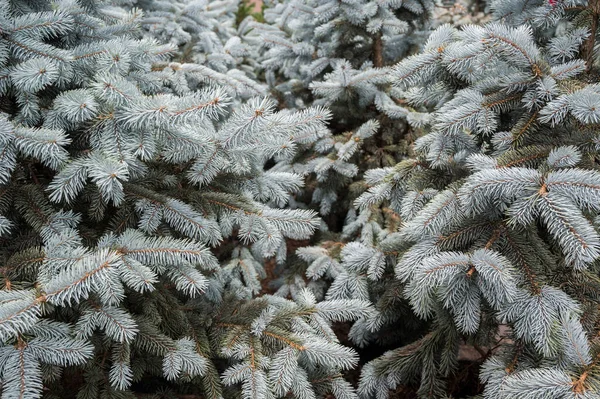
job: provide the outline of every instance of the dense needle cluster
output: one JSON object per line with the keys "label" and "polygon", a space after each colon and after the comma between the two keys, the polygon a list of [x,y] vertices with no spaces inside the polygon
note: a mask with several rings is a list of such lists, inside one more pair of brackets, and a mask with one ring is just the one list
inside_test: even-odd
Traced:
{"label": "dense needle cluster", "polygon": [[264,3],[264,16],[242,18],[247,5],[235,0],[203,1],[0,0],[0,391],[3,399],[176,397],[190,394],[208,398],[389,398],[586,399],[600,397],[600,84],[598,80],[598,0],[491,0],[466,12],[484,10],[490,23],[455,26],[436,22],[434,8],[447,6],[426,0],[271,0]]}

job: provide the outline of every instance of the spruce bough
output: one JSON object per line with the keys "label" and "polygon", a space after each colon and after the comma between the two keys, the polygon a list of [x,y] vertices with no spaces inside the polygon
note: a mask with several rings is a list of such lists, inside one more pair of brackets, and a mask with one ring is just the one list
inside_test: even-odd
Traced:
{"label": "spruce bough", "polygon": [[[489,5],[493,22],[480,26],[439,26],[423,44],[433,6],[430,2],[295,1],[268,2],[262,24],[249,18],[234,26],[236,2],[139,2],[140,9],[99,2],[1,0],[0,5],[0,268],[0,374],[2,397],[133,397],[149,393],[165,396],[192,394],[210,398],[386,398],[395,395],[426,398],[598,398],[598,279],[600,191],[599,149],[600,91],[597,81],[598,2],[493,0]],[[346,334],[334,322],[352,323]],[[346,371],[360,368],[358,381]]]}
{"label": "spruce bough", "polygon": [[290,196],[304,185],[301,175],[264,168],[267,161],[294,157],[296,136],[325,135],[329,112],[319,107],[296,112],[277,112],[269,99],[257,98],[241,103],[242,92],[220,84],[222,74],[211,80],[204,65],[169,61],[177,49],[141,35],[142,12],[99,3],[2,1],[0,54],[2,99],[0,119],[0,223],[3,288],[0,292],[0,374],[3,398],[40,398],[44,392],[67,397],[131,397],[138,387],[164,392],[200,392],[207,397],[270,397],[290,391],[312,398],[332,390],[352,396],[352,389],[340,373],[356,364],[356,352],[339,344],[329,325],[331,321],[354,319],[369,312],[369,304],[358,301],[317,302],[308,290],[295,301],[264,295],[259,298],[266,257],[286,258],[286,239],[307,239],[320,223],[312,210],[285,208]]}

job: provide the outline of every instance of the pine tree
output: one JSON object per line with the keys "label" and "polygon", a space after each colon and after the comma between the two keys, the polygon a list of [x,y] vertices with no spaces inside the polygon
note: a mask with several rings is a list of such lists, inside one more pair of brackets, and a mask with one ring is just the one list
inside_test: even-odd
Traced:
{"label": "pine tree", "polygon": [[0,375],[2,398],[39,398],[44,393],[58,397],[133,397],[136,387],[157,392],[200,392],[206,397],[270,398],[292,392],[296,397],[309,398],[332,392],[338,397],[353,397],[353,390],[340,373],[356,364],[356,352],[341,345],[329,326],[332,321],[363,318],[372,310],[367,302],[350,300],[317,302],[308,290],[292,301],[259,293],[265,257],[286,258],[286,239],[307,239],[320,224],[314,211],[283,206],[304,185],[301,175],[266,168],[269,162],[293,157],[296,149],[292,135],[325,135],[329,112],[315,106],[301,112],[275,111],[273,101],[259,97],[243,103],[222,81],[204,73],[203,64],[170,62],[175,47],[144,36],[139,26],[147,22],[140,11],[96,2],[3,0],[0,9],[0,252],[3,287],[0,291]]}
{"label": "pine tree", "polygon": [[309,105],[327,105],[336,115],[336,123],[352,129],[381,112],[397,118],[407,113],[392,100],[393,93],[389,92],[388,66],[393,65],[412,50],[427,29],[427,22],[433,8],[433,2],[414,0],[400,2],[394,1],[373,2],[358,0],[340,2],[336,1],[294,0],[271,4],[264,13],[266,23],[259,23],[248,17],[239,28],[246,41],[259,47],[267,81],[273,88],[274,93],[289,109]]}
{"label": "pine tree", "polygon": [[[267,1],[263,21],[247,18],[237,25],[238,1],[153,1],[125,2],[0,0],[0,291],[0,389],[4,398],[74,397],[78,398],[198,395],[209,398],[391,398],[600,398],[600,314],[598,310],[600,239],[600,86],[598,82],[598,0],[489,0],[492,24],[438,27],[415,55],[432,25],[433,1],[301,0]],[[346,337],[357,350],[342,345],[334,322],[352,323]],[[357,389],[348,379],[347,370],[361,366]],[[276,263],[276,281],[265,281],[271,264]]]}
{"label": "pine tree", "polygon": [[[491,5],[501,20],[483,26],[439,27],[429,38],[423,51],[397,64],[391,73],[396,87],[413,110],[406,116],[411,125],[428,133],[415,142],[415,156],[392,167],[371,169],[364,174],[368,188],[355,200],[356,215],[346,220],[341,241],[299,250],[299,254],[310,263],[309,276],[317,279],[327,273],[334,278],[325,299],[352,299],[372,302],[377,311],[356,322],[348,334],[357,346],[389,344],[390,350],[362,367],[359,396],[386,398],[392,389],[403,393],[412,386],[419,397],[462,397],[478,393],[485,398],[565,398],[598,397],[598,285],[600,177],[597,140],[600,117],[600,94],[597,82],[597,54],[587,52],[596,47],[598,14],[595,3],[584,5],[567,2],[535,3],[494,1]],[[478,391],[465,370],[477,367],[483,391]],[[476,348],[479,358],[463,359],[460,352],[467,346]],[[517,3],[524,8],[523,14],[514,11]]]}
{"label": "pine tree", "polygon": [[[362,175],[367,168],[393,166],[406,155],[408,144],[405,119],[408,110],[401,105],[391,84],[391,65],[413,50],[425,35],[433,6],[431,1],[378,2],[358,1],[327,1],[296,0],[277,2],[268,2],[264,14],[265,23],[247,17],[240,25],[239,32],[245,42],[254,48],[253,52],[259,57],[266,82],[281,108],[292,109],[303,109],[308,106],[326,106],[333,114],[330,135],[295,137],[300,147],[295,159],[281,161],[275,166],[279,170],[291,171],[307,176],[306,188],[295,200],[317,206],[321,215],[326,216],[329,227],[336,225],[338,220],[343,219],[354,198],[353,194],[362,191]],[[302,281],[297,272],[292,272],[288,279]]]}
{"label": "pine tree", "polygon": [[217,83],[228,91],[233,100],[239,97],[245,99],[267,95],[266,85],[260,83],[256,76],[257,63],[251,47],[242,41],[237,32],[236,21],[236,13],[241,6],[240,0],[208,1],[166,1],[142,0],[136,4],[145,11],[141,26],[146,30],[146,35],[164,43],[168,42],[177,47],[172,60],[185,64],[193,62],[194,67],[188,66],[187,75],[193,74],[196,79]]}

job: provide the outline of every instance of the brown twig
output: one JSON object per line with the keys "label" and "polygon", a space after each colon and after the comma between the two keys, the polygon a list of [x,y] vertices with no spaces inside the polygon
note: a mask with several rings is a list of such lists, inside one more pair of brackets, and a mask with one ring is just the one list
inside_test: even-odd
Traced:
{"label": "brown twig", "polygon": [[595,38],[598,27],[598,19],[600,16],[600,0],[590,0],[589,4],[589,8],[592,14],[591,19],[590,34],[588,38],[582,45],[582,57],[586,63],[586,70],[588,73],[591,71],[593,64],[593,55],[595,42]]}
{"label": "brown twig", "polygon": [[373,46],[373,61],[374,67],[380,68],[384,66],[383,57],[383,48],[382,35],[380,31],[375,37],[374,39]]}

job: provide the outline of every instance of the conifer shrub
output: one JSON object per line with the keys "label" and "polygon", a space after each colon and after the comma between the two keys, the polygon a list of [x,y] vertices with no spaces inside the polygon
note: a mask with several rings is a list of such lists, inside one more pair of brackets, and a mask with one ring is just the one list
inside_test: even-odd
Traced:
{"label": "conifer shrub", "polygon": [[228,91],[234,101],[238,99],[247,99],[260,96],[264,97],[267,93],[266,86],[256,78],[257,64],[255,55],[251,53],[252,48],[242,41],[237,31],[236,21],[239,17],[237,12],[246,12],[247,5],[237,0],[209,1],[168,1],[140,0],[136,5],[145,12],[141,22],[146,37],[151,37],[162,43],[170,43],[176,48],[171,60],[184,64],[193,63],[193,74],[197,79],[217,84]]}
{"label": "conifer shrub", "polygon": [[[481,26],[441,26],[428,38],[423,51],[394,65],[390,78],[411,111],[406,117],[412,127],[426,133],[414,143],[415,155],[393,166],[366,170],[363,176],[368,188],[355,200],[338,240],[300,249],[297,253],[308,262],[307,275],[312,278],[332,277],[333,281],[325,293],[326,300],[350,298],[370,301],[377,310],[354,324],[348,335],[355,345],[377,350],[383,346],[388,351],[363,365],[357,393],[363,398],[388,397],[394,389],[398,394],[424,397],[543,398],[598,397],[598,284],[600,177],[597,140],[600,117],[596,47],[598,11],[596,3],[555,2],[526,4],[521,13],[513,11],[521,2],[494,1],[490,6],[497,21]],[[476,357],[464,357],[465,347],[475,348]]]}
{"label": "conifer shrub", "polygon": [[447,398],[528,399],[600,397],[599,362],[600,95],[597,40],[600,3],[596,0],[490,0],[483,10],[491,23],[443,25],[432,1],[295,0],[265,1],[262,16],[241,18],[247,11],[239,0],[205,1],[0,0],[0,341],[0,390],[3,398],[97,398],[182,397],[263,399],[278,398]]}
{"label": "conifer shrub", "polygon": [[253,398],[281,396],[289,391],[313,399],[333,390],[340,397],[354,395],[340,372],[357,364],[356,352],[339,344],[329,325],[333,320],[349,320],[369,312],[369,304],[358,301],[317,302],[308,290],[292,300],[265,295],[260,296],[265,257],[286,257],[286,239],[307,239],[320,224],[315,211],[285,208],[290,195],[304,186],[301,175],[265,168],[266,163],[295,156],[295,136],[327,135],[328,111],[312,107],[299,112],[278,112],[267,97],[240,101],[251,94],[206,75],[204,64],[169,62],[177,48],[143,35],[140,25],[147,23],[139,10],[93,1],[34,2],[6,0],[0,6],[0,93],[0,249],[3,285],[0,295],[0,373],[2,398],[77,397],[134,397],[134,393],[199,393],[208,398],[235,397]]}
{"label": "conifer shrub", "polygon": [[[326,233],[326,228],[338,232],[353,201],[364,188],[362,176],[368,168],[393,166],[407,155],[413,136],[405,120],[408,110],[403,106],[391,79],[391,66],[416,49],[428,33],[433,6],[431,1],[378,2],[362,1],[327,1],[296,0],[277,2],[266,2],[263,23],[247,17],[237,29],[244,42],[248,44],[259,61],[259,78],[263,78],[280,108],[300,110],[310,106],[326,106],[332,113],[329,135],[304,139],[294,159],[280,161],[275,167],[279,170],[292,171],[306,176],[306,188],[295,199],[316,208],[326,221],[321,232]],[[301,287],[304,283],[295,270],[291,272],[286,280],[295,280]],[[287,272],[297,269],[288,265]]]}
{"label": "conifer shrub", "polygon": [[[546,398],[597,397],[599,388],[597,381],[597,285],[599,177],[597,140],[600,100],[598,96],[596,36],[599,11],[596,3],[493,1],[488,6],[493,23],[461,27],[441,26],[429,36],[422,51],[393,66],[374,67],[368,60],[357,76],[363,87],[353,86],[353,65],[361,65],[359,54],[327,65],[325,53],[333,48],[368,48],[378,37],[368,34],[365,41],[342,36],[352,15],[356,25],[369,21],[368,12],[358,13],[359,1],[313,8],[307,0],[277,4],[265,17],[277,26],[248,24],[268,48],[262,65],[288,78],[278,87],[288,108],[320,103],[333,109],[332,136],[310,145],[304,157],[277,166],[316,176],[305,199],[327,216],[329,231],[322,229],[309,246],[296,250],[299,260],[288,265],[278,295],[293,297],[307,286],[327,300],[356,299],[371,302],[376,310],[354,323],[347,336],[363,355],[358,395],[365,398],[411,395],[425,397]],[[381,126],[396,118],[394,147],[385,148]],[[370,165],[369,144],[380,154],[389,151],[388,164]],[[397,139],[422,135],[409,150],[400,150]],[[395,106],[382,108],[380,98],[389,98]],[[280,75],[266,75],[273,83]],[[372,360],[372,353],[386,352]],[[311,75],[317,65],[326,66]],[[379,72],[376,82],[368,79]]]}

